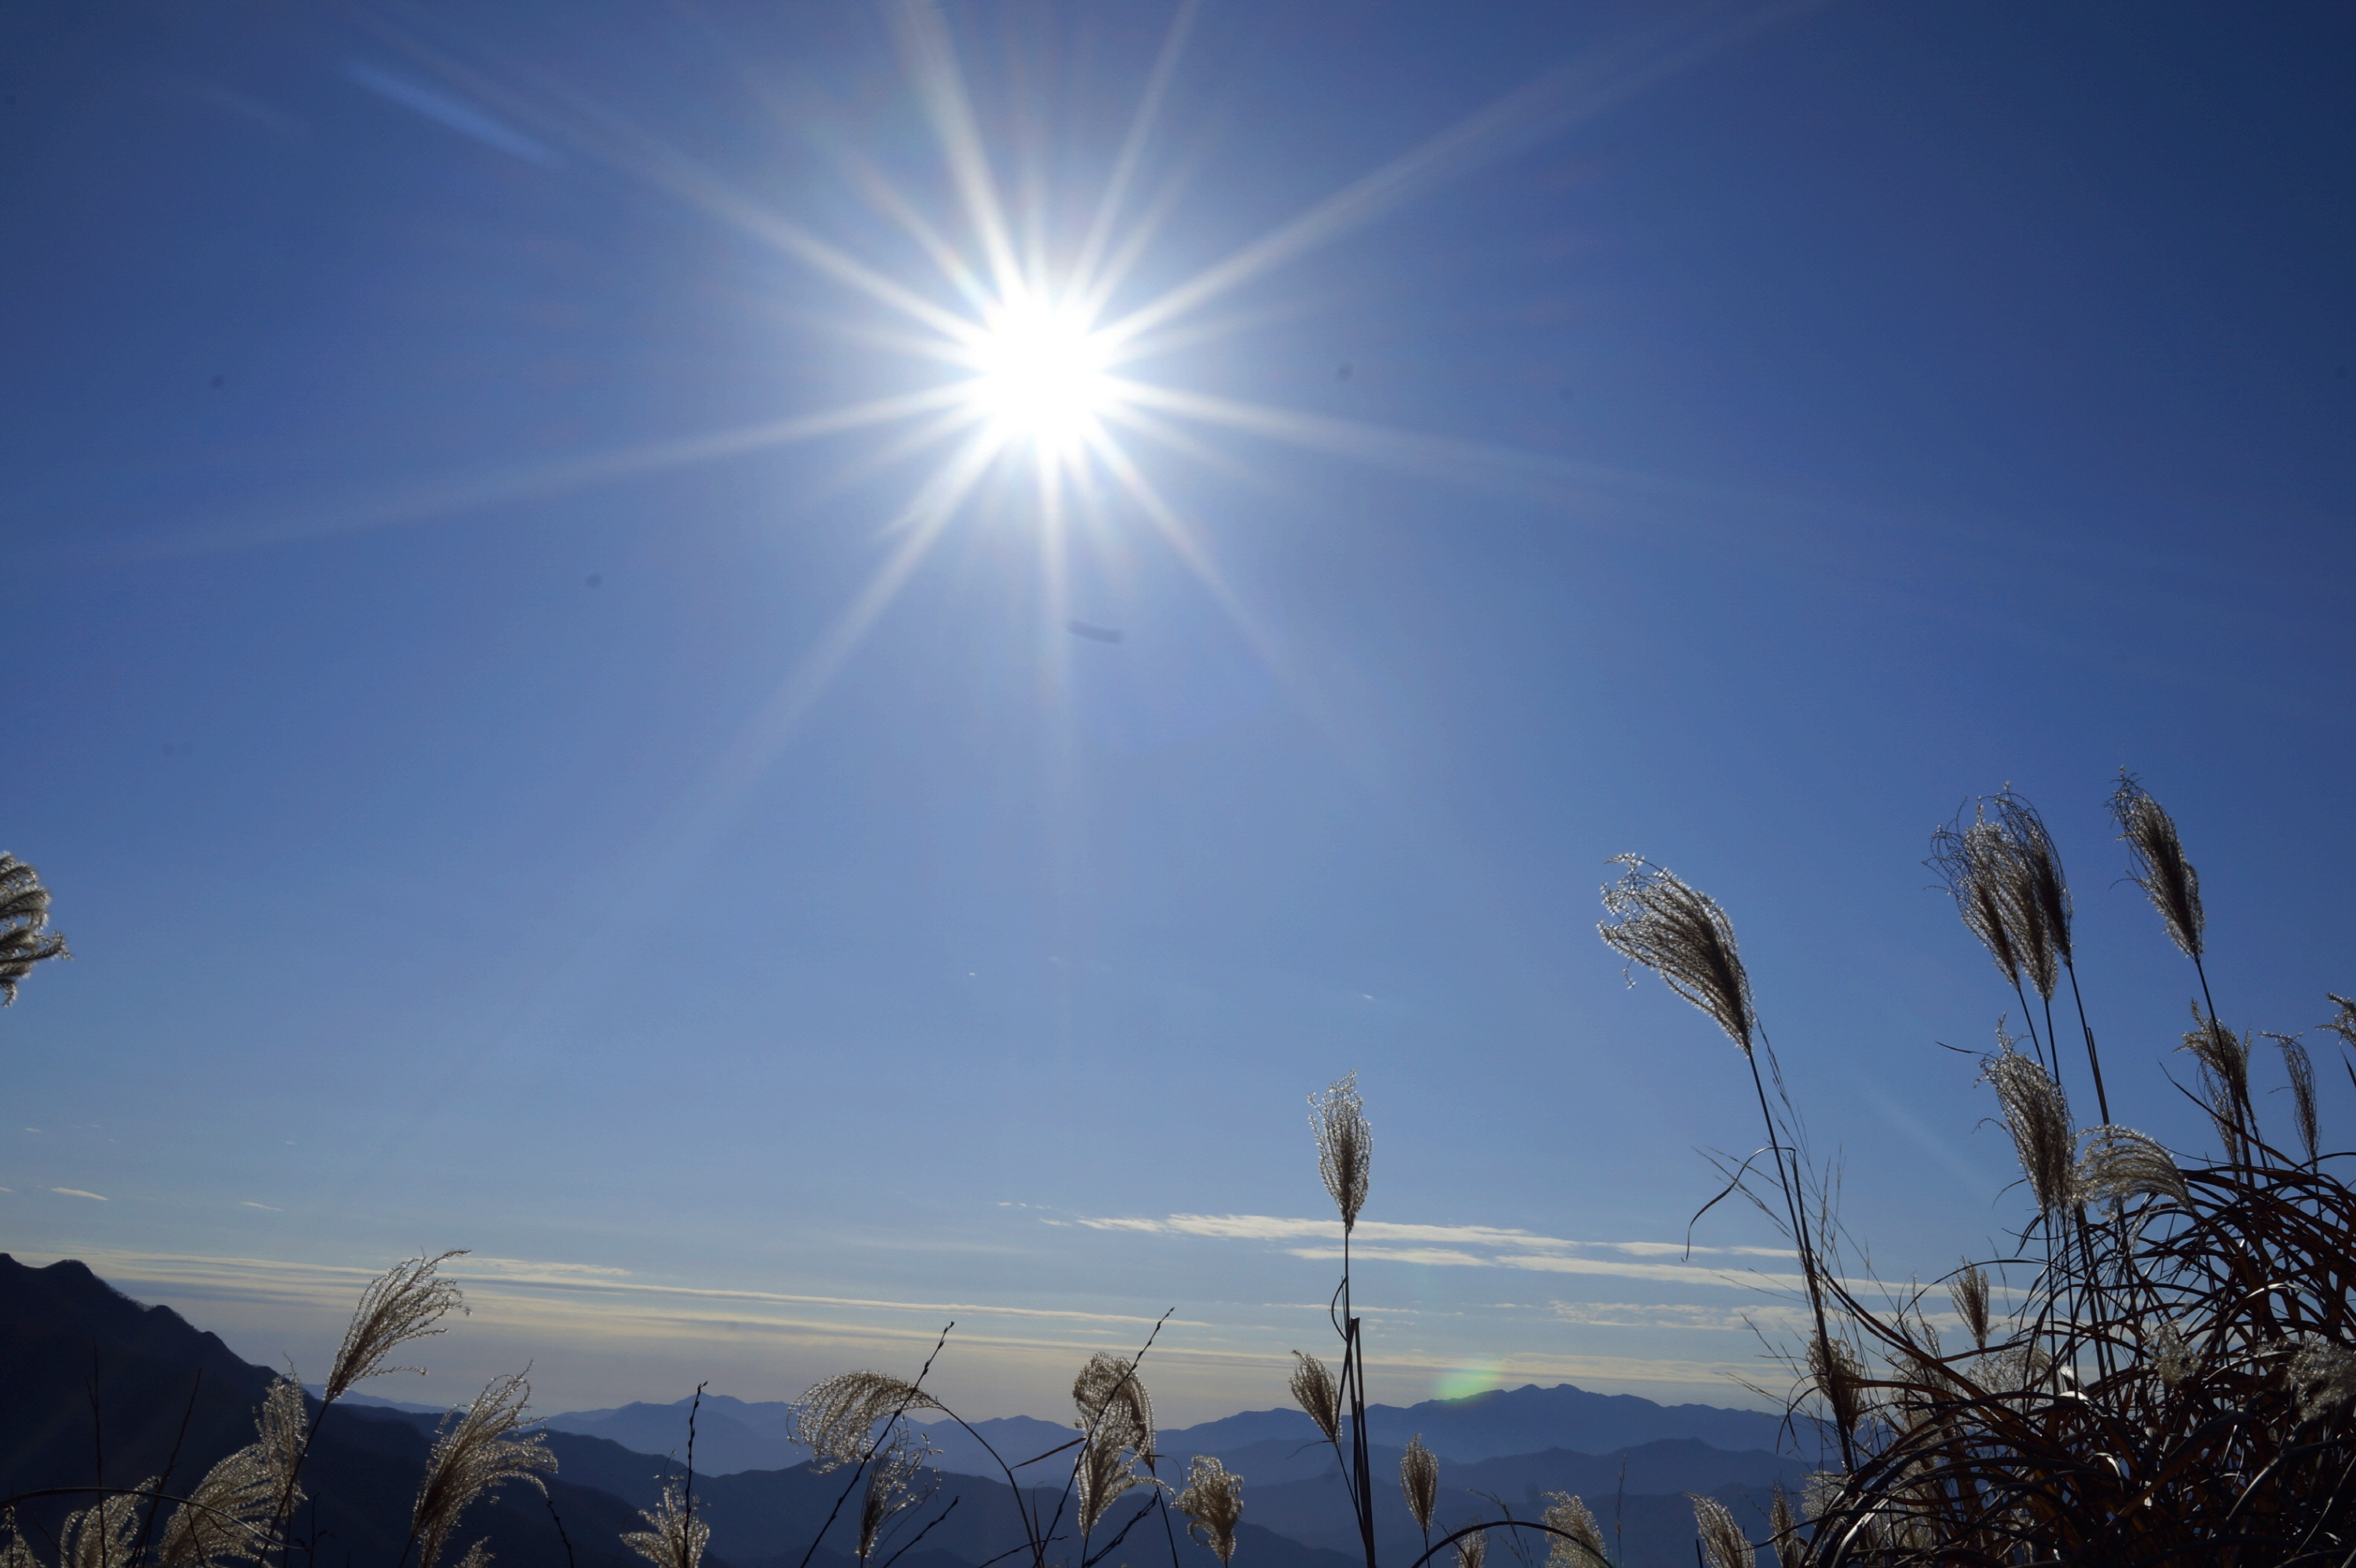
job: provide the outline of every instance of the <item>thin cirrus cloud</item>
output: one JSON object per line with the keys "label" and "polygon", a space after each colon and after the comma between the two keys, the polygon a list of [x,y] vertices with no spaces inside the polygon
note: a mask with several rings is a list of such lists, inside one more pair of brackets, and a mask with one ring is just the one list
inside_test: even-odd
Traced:
{"label": "thin cirrus cloud", "polygon": [[347,61],[343,73],[353,82],[429,120],[501,152],[547,168],[560,167],[563,160],[556,151],[509,127],[481,110],[444,91],[391,73],[363,60]]}
{"label": "thin cirrus cloud", "polygon": [[104,1195],[86,1190],[61,1187],[53,1187],[49,1190],[54,1193],[61,1195],[102,1201],[110,1201]]}
{"label": "thin cirrus cloud", "polygon": [[[1366,1221],[1351,1231],[1353,1258],[1462,1266],[1504,1266],[1567,1272],[1613,1273],[1638,1278],[1731,1278],[1756,1284],[1756,1275],[1679,1264],[1648,1264],[1574,1257],[1575,1253],[1601,1252],[1633,1258],[1708,1255],[1789,1259],[1796,1255],[1787,1249],[1742,1246],[1715,1247],[1661,1242],[1590,1242],[1553,1237],[1517,1229],[1472,1225],[1430,1225]],[[1259,1215],[1180,1214],[1160,1218],[1076,1216],[1076,1222],[1093,1229],[1259,1242],[1321,1242],[1327,1245],[1286,1248],[1291,1254],[1312,1258],[1339,1257],[1344,1229],[1338,1221]]]}

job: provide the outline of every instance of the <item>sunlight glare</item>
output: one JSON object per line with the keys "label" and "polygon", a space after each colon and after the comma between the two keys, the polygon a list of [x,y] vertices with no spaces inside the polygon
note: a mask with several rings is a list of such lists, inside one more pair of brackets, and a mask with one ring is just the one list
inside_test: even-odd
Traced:
{"label": "sunlight glare", "polygon": [[1041,451],[1065,448],[1090,435],[1111,400],[1105,348],[1078,314],[1035,297],[1016,301],[993,313],[973,355],[980,374],[972,389],[977,403],[1007,442],[1026,442]]}

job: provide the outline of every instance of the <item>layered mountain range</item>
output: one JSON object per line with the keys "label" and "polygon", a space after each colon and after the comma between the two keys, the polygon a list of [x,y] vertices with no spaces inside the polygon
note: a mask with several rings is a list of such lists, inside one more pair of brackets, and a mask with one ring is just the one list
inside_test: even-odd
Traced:
{"label": "layered mountain range", "polygon": [[[1404,1444],[1417,1435],[1440,1458],[1441,1492],[1435,1529],[1538,1515],[1547,1491],[1584,1495],[1627,1568],[1681,1565],[1692,1556],[1691,1492],[1717,1497],[1761,1536],[1771,1487],[1797,1487],[1810,1466],[1778,1453],[1779,1421],[1757,1412],[1596,1394],[1565,1383],[1368,1410],[1379,1560],[1409,1568],[1425,1546],[1394,1482]],[[130,1485],[167,1470],[190,1479],[252,1436],[253,1413],[271,1376],[163,1307],[140,1307],[72,1261],[31,1269],[0,1253],[0,1381],[9,1410],[0,1432],[0,1499],[59,1488]],[[468,1518],[466,1538],[489,1537],[502,1568],[632,1568],[619,1538],[685,1464],[691,1401],[564,1413],[546,1419],[559,1468],[547,1498],[517,1487]],[[710,1568],[850,1568],[856,1504],[839,1509],[850,1472],[819,1473],[792,1439],[789,1406],[707,1394],[695,1410],[696,1509],[711,1526]],[[1160,1435],[1162,1477],[1175,1481],[1191,1456],[1213,1455],[1247,1480],[1238,1568],[1350,1568],[1365,1561],[1333,1449],[1297,1409],[1248,1412]],[[909,1516],[903,1568],[979,1568],[1025,1539],[1001,1460],[1023,1482],[1019,1507],[1069,1534],[1069,1424],[1012,1417],[927,1425],[930,1502]],[[330,1541],[359,1568],[401,1557],[410,1503],[440,1412],[420,1405],[349,1398],[328,1409],[305,1473],[305,1532]],[[1098,1547],[1128,1528],[1119,1557],[1140,1564],[1170,1557],[1179,1568],[1218,1568],[1209,1551],[1152,1519],[1151,1489],[1118,1502],[1092,1540]],[[75,1498],[50,1496],[19,1505],[28,1540],[51,1539]]]}

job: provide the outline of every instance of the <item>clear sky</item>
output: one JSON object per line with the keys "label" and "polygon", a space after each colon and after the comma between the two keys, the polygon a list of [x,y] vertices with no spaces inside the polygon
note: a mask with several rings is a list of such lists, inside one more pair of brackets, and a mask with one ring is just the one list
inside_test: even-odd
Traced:
{"label": "clear sky", "polygon": [[[1378,1399],[1535,1380],[1731,1403],[1778,1321],[1773,1230],[1730,1204],[1685,1227],[1758,1130],[1738,1053],[1650,977],[1630,988],[1592,930],[1608,856],[1639,850],[1728,906],[1795,1096],[1882,1275],[1936,1275],[2023,1215],[1975,1061],[2014,1001],[1921,865],[1933,825],[2009,781],[2043,805],[2076,886],[2083,975],[2119,1119],[2198,1149],[2203,1127],[2167,1081],[2193,978],[2126,874],[2103,802],[2124,764],[2173,810],[2204,880],[2219,1008],[2237,1027],[2309,1028],[2356,982],[2350,777],[2356,477],[2356,25],[2344,6],[1243,5],[83,5],[0,10],[0,564],[11,635],[0,844],[40,868],[77,957],[37,972],[0,1022],[0,1244],[32,1259],[69,1255],[316,1378],[361,1278],[409,1252],[467,1246],[476,1314],[397,1395],[444,1397],[529,1358],[545,1409],[719,1391],[775,1399],[852,1364],[911,1369],[952,1317],[942,1384],[979,1413],[1058,1413],[1072,1365],[1173,1309],[1149,1380],[1174,1419],[1271,1405],[1334,1277],[1303,1096],[1356,1070],[1377,1139],[1360,1277]],[[2325,1115],[2343,1143],[2356,1095],[2329,1062]]]}

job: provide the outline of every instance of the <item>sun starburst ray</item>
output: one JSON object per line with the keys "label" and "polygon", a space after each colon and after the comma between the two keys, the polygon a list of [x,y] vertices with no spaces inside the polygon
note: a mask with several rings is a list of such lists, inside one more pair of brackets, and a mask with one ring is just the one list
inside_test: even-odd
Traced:
{"label": "sun starburst ray", "polygon": [[946,20],[928,0],[897,0],[889,12],[912,84],[933,125],[968,219],[981,247],[1001,299],[1016,293],[1024,281],[1015,257],[984,144],[948,35]]}
{"label": "sun starburst ray", "polygon": [[1201,8],[1201,0],[1183,0],[1171,21],[1128,132],[1108,175],[1093,219],[1070,269],[1073,289],[1081,298],[1095,299],[1096,270],[1116,222]]}

